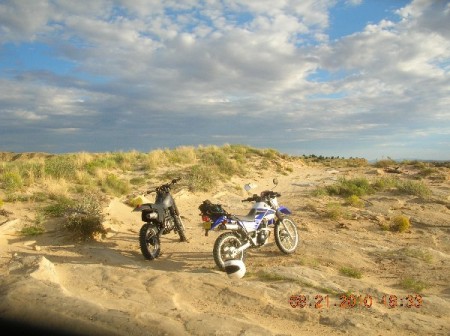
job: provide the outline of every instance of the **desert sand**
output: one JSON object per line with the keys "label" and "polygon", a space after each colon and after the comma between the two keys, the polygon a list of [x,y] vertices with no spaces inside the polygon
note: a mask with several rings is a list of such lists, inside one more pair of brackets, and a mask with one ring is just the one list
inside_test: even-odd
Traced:
{"label": "desert sand", "polygon": [[[141,225],[140,214],[132,211],[123,198],[112,198],[104,211],[107,234],[93,241],[75,243],[56,221],[46,223],[46,233],[28,238],[18,232],[34,215],[34,203],[5,203],[2,208],[10,214],[0,217],[0,316],[25,326],[36,324],[54,331],[85,335],[270,335],[444,335],[450,335],[450,236],[450,186],[448,171],[446,181],[427,180],[434,193],[432,200],[423,200],[415,196],[381,193],[366,196],[364,208],[346,207],[350,217],[330,219],[321,215],[330,197],[313,197],[310,192],[316,187],[334,183],[339,177],[370,176],[389,173],[373,167],[338,168],[297,164],[288,176],[267,171],[250,178],[233,178],[232,183],[242,185],[251,182],[258,186],[252,193],[272,188],[272,178],[277,177],[280,183],[275,189],[282,194],[278,201],[293,211],[292,218],[298,226],[301,242],[296,254],[284,255],[277,249],[272,233],[269,245],[248,251],[245,259],[247,274],[241,279],[232,279],[215,267],[212,252],[214,241],[221,232],[212,232],[205,237],[198,207],[205,198],[222,205],[231,213],[246,214],[250,205],[239,201],[247,196],[245,191],[230,187],[230,182],[224,182],[208,193],[191,193],[180,183],[173,193],[183,218],[189,242],[182,244],[174,233],[162,237],[162,255],[154,261],[145,260],[139,249],[138,234]],[[402,233],[381,230],[380,225],[398,212],[411,217],[411,229]],[[398,285],[402,277],[418,279],[428,286],[419,293]],[[354,308],[341,308],[342,294],[362,296]],[[306,307],[292,308],[289,301],[292,295],[304,295],[308,300]],[[352,278],[339,272],[343,266],[361,270],[362,278]],[[396,295],[399,304],[394,308],[381,302],[384,295]],[[409,307],[405,298],[409,295],[419,307]],[[324,298],[322,308],[315,308],[320,294]],[[372,298],[370,307],[364,306],[364,299]],[[406,179],[410,171],[395,176]]]}

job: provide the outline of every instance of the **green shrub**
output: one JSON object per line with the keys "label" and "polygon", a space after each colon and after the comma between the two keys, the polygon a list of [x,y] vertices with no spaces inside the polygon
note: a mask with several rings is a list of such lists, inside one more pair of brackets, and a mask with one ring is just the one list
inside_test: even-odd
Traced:
{"label": "green shrub", "polygon": [[406,278],[402,278],[398,284],[400,287],[406,290],[410,290],[414,292],[420,292],[429,287],[430,286],[426,283],[420,280],[413,279],[413,278],[408,277]]}
{"label": "green shrub", "polygon": [[129,192],[130,191],[130,187],[127,181],[122,180],[117,177],[117,176],[113,174],[109,174],[102,182],[102,187],[103,191],[108,193],[112,193],[113,195],[120,196]]}
{"label": "green shrub", "polygon": [[433,259],[433,257],[431,253],[427,251],[422,250],[418,248],[413,249],[411,248],[404,248],[400,250],[399,249],[398,253],[401,254],[414,258],[421,260],[427,263],[431,263]]}
{"label": "green shrub", "polygon": [[45,216],[52,217],[62,217],[66,215],[67,211],[75,205],[75,201],[65,197],[58,197],[55,203],[45,206],[42,210]]}
{"label": "green shrub", "polygon": [[106,232],[103,226],[103,217],[101,203],[99,196],[94,194],[86,194],[81,200],[77,202],[73,208],[66,211],[66,220],[64,226],[69,231],[74,233],[76,237],[83,239],[88,239],[92,238],[97,234]]}
{"label": "green shrub", "polygon": [[208,166],[217,168],[218,172],[227,176],[231,176],[239,172],[238,165],[228,157],[225,153],[214,148],[207,150],[202,153],[200,158],[203,163]]}
{"label": "green shrub", "polygon": [[182,146],[176,148],[172,150],[167,150],[165,153],[168,159],[169,163],[176,164],[190,164],[195,163],[196,159],[197,161],[197,156],[194,147]]}
{"label": "green shrub", "polygon": [[90,161],[85,163],[84,168],[86,170],[91,174],[95,174],[95,171],[99,169],[103,169],[116,167],[116,162],[113,158],[109,156],[103,155],[104,156],[99,156]]}
{"label": "green shrub", "polygon": [[346,204],[349,205],[354,206],[352,207],[363,208],[364,206],[364,202],[362,199],[355,195],[350,195],[346,200]]}
{"label": "green shrub", "polygon": [[336,220],[342,217],[343,217],[344,213],[342,207],[339,203],[328,203],[326,207],[325,213],[326,217],[331,219]]}
{"label": "green shrub", "polygon": [[130,179],[130,184],[140,186],[138,185],[143,185],[145,183],[146,179],[143,177],[135,177]]}
{"label": "green shrub", "polygon": [[21,176],[18,172],[11,171],[7,171],[2,174],[1,179],[2,185],[5,190],[9,192],[13,192],[18,190],[22,188],[23,186],[23,180]]}
{"label": "green shrub", "polygon": [[375,190],[378,191],[383,191],[397,187],[398,180],[396,178],[390,177],[380,177],[382,178],[377,178],[373,183],[372,185]]}
{"label": "green shrub", "polygon": [[49,158],[45,162],[45,172],[47,175],[57,179],[64,178],[70,180],[74,178],[77,171],[77,167],[74,156],[64,155],[58,155]]}
{"label": "green shrub", "polygon": [[423,198],[428,198],[432,194],[431,190],[424,182],[420,181],[400,181],[397,185],[398,190],[402,193],[417,196]]}
{"label": "green shrub", "polygon": [[375,167],[382,168],[386,168],[393,165],[397,165],[397,162],[389,158],[387,159],[385,159],[377,161],[376,162],[374,165]]}
{"label": "green shrub", "polygon": [[393,218],[390,227],[391,231],[398,232],[404,232],[408,230],[409,230],[410,226],[411,226],[409,218],[403,215],[398,215]]}
{"label": "green shrub", "polygon": [[341,267],[339,271],[342,275],[346,275],[345,276],[359,279],[362,278],[362,272],[358,270],[351,267]]}
{"label": "green shrub", "polygon": [[40,225],[29,225],[31,226],[26,226],[20,231],[21,235],[28,236],[34,236],[39,235],[45,232],[45,229]]}
{"label": "green shrub", "polygon": [[188,189],[193,192],[200,191],[208,191],[214,184],[217,180],[217,176],[218,174],[217,170],[211,167],[207,167],[202,165],[194,165],[189,171],[187,175],[187,181]]}
{"label": "green shrub", "polygon": [[329,186],[325,187],[329,195],[352,196],[352,195],[361,196],[372,193],[373,189],[371,186],[369,181],[365,178],[354,178],[352,179],[340,178],[336,184]]}
{"label": "green shrub", "polygon": [[326,187],[318,187],[311,191],[311,195],[315,197],[323,197],[327,195],[328,195],[328,191]]}

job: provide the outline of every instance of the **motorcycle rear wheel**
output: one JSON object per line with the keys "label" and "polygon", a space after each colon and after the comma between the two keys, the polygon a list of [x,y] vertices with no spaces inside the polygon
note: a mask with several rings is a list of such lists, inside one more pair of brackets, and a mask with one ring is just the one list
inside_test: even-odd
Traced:
{"label": "motorcycle rear wheel", "polygon": [[244,260],[245,252],[243,251],[236,255],[232,254],[233,250],[239,248],[242,244],[241,239],[240,241],[233,232],[225,232],[219,236],[216,240],[214,244],[213,254],[214,260],[216,264],[220,270],[225,271],[224,263],[225,261],[234,259],[237,260]]}
{"label": "motorcycle rear wheel", "polygon": [[146,259],[151,260],[157,258],[160,254],[160,240],[158,236],[158,228],[153,224],[147,223],[142,226],[140,230],[139,237],[140,248],[143,255]]}
{"label": "motorcycle rear wheel", "polygon": [[297,228],[294,222],[288,218],[284,218],[283,220],[276,223],[274,228],[275,234],[275,241],[277,246],[283,253],[288,254],[294,253],[298,245],[299,241],[299,237]]}

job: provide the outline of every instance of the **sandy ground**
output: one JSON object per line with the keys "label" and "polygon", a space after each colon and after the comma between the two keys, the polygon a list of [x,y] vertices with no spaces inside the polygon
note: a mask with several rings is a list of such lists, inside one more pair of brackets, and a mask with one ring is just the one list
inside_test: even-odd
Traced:
{"label": "sandy ground", "polygon": [[[18,321],[17,334],[22,332],[19,327],[34,323],[52,330],[85,335],[300,335],[305,334],[328,335],[450,335],[450,237],[450,186],[449,179],[437,183],[428,181],[433,189],[434,200],[425,201],[413,196],[379,193],[367,197],[364,209],[346,208],[350,215],[347,219],[330,220],[321,215],[330,199],[312,197],[310,193],[315,187],[336,181],[341,176],[365,176],[372,179],[378,172],[373,168],[327,168],[298,166],[287,176],[266,172],[252,179],[233,179],[230,185],[252,182],[258,185],[254,192],[272,187],[272,177],[276,176],[281,183],[274,189],[282,194],[278,201],[291,209],[301,237],[301,245],[294,255],[283,255],[275,245],[272,234],[269,245],[246,252],[247,275],[241,279],[231,279],[216,268],[212,256],[213,243],[219,233],[213,232],[205,237],[197,207],[205,199],[220,203],[230,212],[245,214],[250,204],[239,202],[247,193],[225,185],[210,193],[191,193],[181,186],[173,191],[186,228],[190,243],[180,243],[174,233],[162,237],[162,255],[155,261],[145,260],[139,250],[138,233],[141,225],[140,214],[135,212],[120,199],[114,197],[105,211],[108,234],[99,240],[85,243],[73,243],[56,222],[47,222],[47,233],[33,237],[23,237],[18,232],[33,216],[34,204],[6,204],[2,207],[12,213],[6,218],[0,216],[0,317]],[[404,234],[381,230],[379,225],[398,212],[411,216],[412,229]],[[405,276],[429,284],[420,294],[397,285]],[[305,308],[292,308],[288,300],[294,295],[304,295],[307,299]],[[343,275],[338,271],[345,266],[360,270],[363,278],[357,279]],[[341,308],[346,301],[343,293],[348,297],[352,294],[361,296],[354,308]],[[383,296],[396,295],[399,304],[394,309],[381,302]],[[421,296],[424,302],[418,307],[408,307],[407,296],[417,305]],[[322,296],[322,308],[315,307]]]}

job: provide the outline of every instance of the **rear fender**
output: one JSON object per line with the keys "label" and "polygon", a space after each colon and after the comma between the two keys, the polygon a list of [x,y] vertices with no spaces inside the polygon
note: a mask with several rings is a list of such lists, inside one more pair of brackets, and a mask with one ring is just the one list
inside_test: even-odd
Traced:
{"label": "rear fender", "polygon": [[[139,211],[143,213],[148,212],[156,212],[158,215],[158,221],[162,223],[164,222],[165,210],[165,208],[163,204],[156,204],[146,203],[148,204],[143,204],[136,207],[133,211]],[[142,219],[144,221],[148,221],[148,219],[144,218],[144,215]]]}
{"label": "rear fender", "polygon": [[142,204],[135,207],[132,211],[135,212],[140,212],[144,210],[151,210],[152,208],[152,204],[148,203],[146,204]]}
{"label": "rear fender", "polygon": [[214,222],[213,224],[212,222],[211,229],[209,230],[214,230],[216,228],[221,224],[225,222],[225,223],[229,221],[228,220],[226,216],[221,216],[217,218]]}

